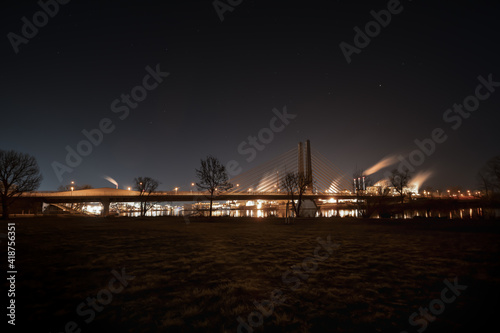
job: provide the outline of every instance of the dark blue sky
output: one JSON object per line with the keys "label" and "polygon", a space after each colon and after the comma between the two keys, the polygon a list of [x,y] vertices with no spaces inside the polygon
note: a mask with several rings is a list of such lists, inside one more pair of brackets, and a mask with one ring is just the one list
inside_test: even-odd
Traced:
{"label": "dark blue sky", "polygon": [[[123,187],[130,186],[135,176],[151,176],[161,181],[160,190],[170,190],[177,186],[188,189],[201,159],[210,153],[225,162],[236,160],[244,171],[296,147],[299,141],[310,139],[313,146],[350,176],[356,167],[366,169],[388,155],[406,156],[417,149],[414,141],[430,138],[434,129],[441,128],[447,137],[446,141],[435,144],[435,150],[416,168],[416,172],[431,170],[433,174],[426,184],[438,188],[461,184],[464,189],[475,186],[475,174],[488,159],[499,154],[500,86],[496,92],[480,89],[483,99],[473,113],[445,113],[476,93],[479,75],[500,82],[498,3],[482,1],[451,3],[402,0],[388,24],[347,62],[339,44],[345,42],[354,46],[355,26],[365,31],[365,25],[374,19],[370,12],[385,10],[392,1],[317,1],[312,3],[287,1],[243,1],[220,19],[211,1],[154,2],[150,1],[73,1],[59,6],[58,12],[44,24],[40,5],[35,1],[4,3],[0,21],[4,37],[1,46],[0,149],[12,149],[32,154],[37,158],[44,177],[40,190],[52,190],[71,181],[96,187],[112,186],[103,176],[112,176]],[[249,163],[237,147],[270,125],[274,108],[282,110],[285,105],[289,114],[297,115]],[[66,146],[76,150],[79,142],[87,139],[81,131],[97,129],[102,121],[107,134],[95,135],[91,153],[75,162],[71,172],[60,172],[62,183],[55,174],[54,165],[69,167],[66,161]],[[36,34],[13,48],[11,32],[22,38],[23,16],[32,23],[34,14],[41,22]],[[143,101],[127,105],[122,96],[132,93]],[[158,67],[164,76],[150,75]],[[463,119],[459,127],[457,117]]]}

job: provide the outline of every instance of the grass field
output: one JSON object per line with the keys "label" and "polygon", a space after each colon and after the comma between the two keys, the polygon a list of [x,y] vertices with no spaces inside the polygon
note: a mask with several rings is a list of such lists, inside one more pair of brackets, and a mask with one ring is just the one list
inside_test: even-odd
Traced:
{"label": "grass field", "polygon": [[[243,218],[191,219],[188,224],[181,218],[43,218],[10,220],[16,222],[16,329],[25,324],[36,324],[37,331],[59,332],[238,332],[277,332],[416,332],[428,324],[424,332],[462,332],[496,322],[500,292],[500,220],[487,223],[472,221],[320,219],[298,220],[287,226],[279,219],[247,219]],[[442,299],[445,278],[453,284],[455,279],[468,288],[456,296],[448,289],[444,310],[434,301],[436,316],[414,317],[414,326],[409,323],[410,316],[421,308],[429,308],[430,301]],[[133,276],[121,284],[114,277],[121,274]],[[6,258],[6,241],[2,239],[2,258]],[[320,245],[318,237],[324,244],[330,236],[332,246]],[[99,299],[93,306],[87,303],[92,297]],[[2,222],[2,232],[6,233],[6,222]],[[273,306],[263,301],[273,299]],[[239,324],[239,318],[247,324]]]}

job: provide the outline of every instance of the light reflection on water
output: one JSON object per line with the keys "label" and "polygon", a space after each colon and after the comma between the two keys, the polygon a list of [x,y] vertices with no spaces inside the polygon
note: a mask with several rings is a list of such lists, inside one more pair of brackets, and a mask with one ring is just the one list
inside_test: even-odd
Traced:
{"label": "light reflection on water", "polygon": [[[482,208],[464,208],[466,209],[444,210],[417,210],[405,211],[404,214],[398,213],[388,216],[380,216],[376,214],[371,218],[403,218],[407,219],[416,218],[434,218],[457,219],[473,219],[480,218],[487,216],[496,218],[500,217],[500,209],[491,210],[485,213]],[[285,209],[267,208],[265,209],[220,209],[212,211],[212,216],[217,217],[256,217],[260,218],[273,217],[285,217]],[[170,209],[166,210],[158,210],[148,211],[145,215],[154,217],[159,216],[209,216],[209,210],[200,210],[188,211]],[[354,218],[363,216],[358,209],[323,209],[319,208],[315,217],[337,217],[346,218],[350,217]],[[121,212],[119,216],[140,217],[140,212]],[[289,211],[288,216],[293,216],[293,212]]]}
{"label": "light reflection on water", "polygon": [[[405,210],[403,214],[400,212],[394,212],[391,214],[375,214],[370,218],[403,218],[407,219],[416,218],[433,218],[456,219],[498,218],[500,218],[500,209],[463,208],[461,209],[453,209]],[[221,217],[221,216],[236,217],[256,217],[260,218],[273,217],[285,217],[285,210],[283,206],[262,208],[254,207],[248,207],[236,209],[222,208],[212,210],[212,216]],[[339,217],[343,218],[348,217],[363,217],[363,212],[353,207],[340,207],[336,208],[320,206],[316,213],[316,217]],[[170,207],[165,209],[157,209],[149,210],[145,215],[154,217],[161,216],[209,216],[209,209],[186,211],[182,210],[181,207]],[[141,214],[137,211],[128,211],[111,209],[112,213],[120,216],[139,217]],[[88,212],[96,215],[101,215],[101,207],[95,206],[91,206],[96,209]],[[292,210],[290,210],[287,216],[294,216]]]}
{"label": "light reflection on water", "polygon": [[[403,218],[407,219],[416,218],[438,218],[461,219],[473,219],[483,217],[483,212],[481,208],[468,208],[466,209],[444,210],[417,210],[405,211],[403,215],[400,213],[389,216],[380,216],[376,214],[371,218]],[[248,217],[285,217],[285,209],[258,209],[230,210],[227,209],[223,210],[214,210],[211,216]],[[362,217],[362,215],[358,209],[319,209],[315,217],[339,217],[343,218],[350,217]],[[181,217],[183,213],[187,216],[209,216],[209,211],[185,211],[187,212],[179,212]],[[488,215],[496,217],[500,217],[500,210],[497,210]],[[293,216],[293,212],[289,212],[289,216]]]}

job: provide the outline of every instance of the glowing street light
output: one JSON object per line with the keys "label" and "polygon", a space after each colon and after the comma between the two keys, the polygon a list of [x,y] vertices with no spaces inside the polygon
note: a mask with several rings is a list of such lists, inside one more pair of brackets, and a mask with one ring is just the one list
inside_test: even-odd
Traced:
{"label": "glowing street light", "polygon": [[174,189],[176,193],[177,196],[177,192],[179,188],[177,187],[174,188]]}
{"label": "glowing street light", "polygon": [[130,191],[131,191],[131,187],[128,187],[127,190]]}

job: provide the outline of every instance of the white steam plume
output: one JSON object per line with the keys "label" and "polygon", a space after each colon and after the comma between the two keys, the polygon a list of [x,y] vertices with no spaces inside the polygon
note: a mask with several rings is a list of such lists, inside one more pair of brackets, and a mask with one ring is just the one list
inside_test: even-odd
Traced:
{"label": "white steam plume", "polygon": [[398,162],[397,156],[393,155],[389,155],[380,160],[380,161],[368,169],[364,171],[363,175],[367,176],[377,172],[382,169]]}
{"label": "white steam plume", "polygon": [[112,178],[108,176],[103,176],[103,178],[107,180],[116,186],[116,189],[118,189],[118,183]]}

